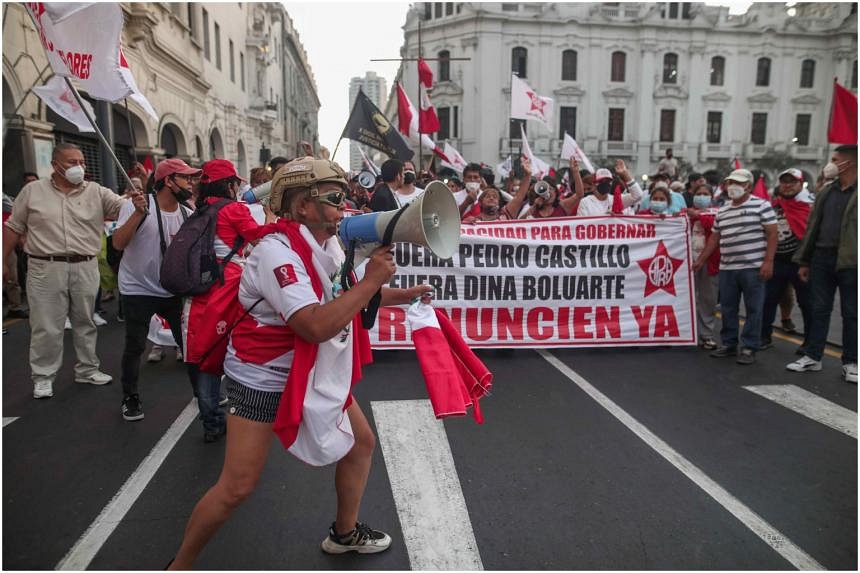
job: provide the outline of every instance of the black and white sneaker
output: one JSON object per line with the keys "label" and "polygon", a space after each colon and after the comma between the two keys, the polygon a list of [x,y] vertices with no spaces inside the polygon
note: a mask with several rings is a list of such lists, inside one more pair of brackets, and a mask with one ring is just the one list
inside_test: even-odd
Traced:
{"label": "black and white sneaker", "polygon": [[321,547],[327,554],[342,554],[351,551],[355,551],[359,553],[377,553],[388,549],[391,543],[391,537],[386,533],[374,530],[364,523],[357,522],[355,529],[344,535],[338,535],[335,531],[335,524],[333,523],[329,531],[329,535],[322,541]]}
{"label": "black and white sneaker", "polygon": [[141,402],[137,393],[129,396],[124,397],[122,404],[121,410],[123,418],[127,421],[136,421],[144,418],[144,414],[142,410]]}

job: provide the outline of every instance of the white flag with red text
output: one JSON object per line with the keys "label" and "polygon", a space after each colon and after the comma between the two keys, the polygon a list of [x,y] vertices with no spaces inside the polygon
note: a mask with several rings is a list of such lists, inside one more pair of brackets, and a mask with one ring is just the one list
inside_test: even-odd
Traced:
{"label": "white flag with red text", "polygon": [[133,94],[133,89],[122,72],[120,62],[120,48],[123,18],[119,3],[56,3],[25,3],[36,25],[50,64],[56,75],[76,78],[80,87],[93,98],[115,102]]}
{"label": "white flag with red text", "polygon": [[513,74],[511,88],[511,112],[510,117],[514,119],[535,120],[539,121],[545,124],[548,129],[552,130],[552,118],[554,107],[554,100],[551,98],[540,96],[523,80]]}
{"label": "white flag with red text", "polygon": [[592,164],[574,138],[565,132],[564,135],[563,145],[561,155],[561,160],[570,161],[571,156],[575,156],[576,160],[586,169],[591,173],[596,172]]}
{"label": "white flag with red text", "polygon": [[[33,87],[33,92],[37,94],[44,103],[56,113],[74,125],[81,132],[94,132],[93,128],[63,77],[55,74],[45,85]],[[92,106],[87,101],[82,99],[84,105],[92,118],[94,113]]]}
{"label": "white flag with red text", "polygon": [[532,175],[539,180],[550,173],[550,165],[541,159],[534,155],[527,140],[525,130],[521,124],[521,135],[524,155],[528,158],[531,164],[532,171]]}

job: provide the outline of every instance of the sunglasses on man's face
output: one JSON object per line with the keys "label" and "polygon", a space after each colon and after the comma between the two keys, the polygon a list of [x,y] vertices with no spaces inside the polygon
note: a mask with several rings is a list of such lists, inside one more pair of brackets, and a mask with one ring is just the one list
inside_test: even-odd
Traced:
{"label": "sunglasses on man's face", "polygon": [[338,208],[343,206],[346,198],[346,193],[342,191],[335,191],[324,194],[318,196],[318,200],[322,203]]}

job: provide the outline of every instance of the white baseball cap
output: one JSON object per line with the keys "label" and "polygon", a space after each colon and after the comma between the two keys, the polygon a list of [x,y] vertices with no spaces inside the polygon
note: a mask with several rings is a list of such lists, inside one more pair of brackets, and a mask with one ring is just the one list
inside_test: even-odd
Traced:
{"label": "white baseball cap", "polygon": [[607,180],[611,180],[613,177],[611,173],[608,169],[604,168],[599,168],[596,172],[593,179],[595,183],[600,181]]}

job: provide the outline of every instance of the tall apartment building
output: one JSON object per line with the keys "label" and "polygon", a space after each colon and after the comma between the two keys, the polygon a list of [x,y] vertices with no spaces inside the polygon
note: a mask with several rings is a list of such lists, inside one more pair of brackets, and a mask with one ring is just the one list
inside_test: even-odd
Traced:
{"label": "tall apartment building", "polygon": [[[563,132],[572,134],[588,154],[601,160],[621,157],[639,173],[651,173],[667,148],[701,170],[738,156],[746,166],[771,153],[789,154],[799,166],[812,170],[824,164],[828,149],[826,134],[834,79],[857,92],[857,3],[754,3],[744,15],[729,15],[727,7],[707,6],[699,2],[624,3],[418,2],[408,12],[401,55],[406,58],[418,57],[418,25],[421,20],[422,56],[442,59],[431,64],[437,79],[431,94],[443,127],[435,139],[451,141],[468,160],[497,163],[519,147],[519,125],[509,121],[511,71],[516,71],[538,94],[555,98],[555,111],[552,130],[534,121],[527,122],[527,135],[535,153],[553,165],[558,160]],[[411,61],[397,72],[408,94],[416,92],[417,68]],[[396,116],[396,106],[389,101],[388,118]],[[458,56],[469,61],[445,61]]]}
{"label": "tall apartment building", "polygon": [[[349,93],[349,104],[351,109],[355,101],[355,99],[360,89],[364,91],[365,95],[380,109],[384,109],[386,104],[387,96],[387,91],[385,78],[378,76],[376,72],[371,71],[367,71],[364,77],[354,77],[350,80]],[[362,158],[359,149],[359,143],[350,141],[350,169],[355,170],[359,170],[363,168]]]}
{"label": "tall apartment building", "polygon": [[[281,2],[231,3],[176,2],[172,3],[120,3],[125,22],[122,38],[124,52],[138,85],[160,116],[156,122],[132,101],[128,101],[128,115],[122,103],[111,106],[115,151],[124,166],[130,163],[132,155],[151,157],[155,161],[174,155],[196,165],[215,157],[231,159],[244,176],[268,154],[295,157],[301,140],[311,141],[318,148],[317,115],[320,106],[313,74],[298,34]],[[4,192],[16,194],[22,171],[35,171],[44,177],[50,173],[50,150],[55,142],[66,141],[78,144],[86,154],[89,177],[101,182],[100,147],[94,134],[83,133],[50,110],[29,90],[47,62],[34,27],[21,3],[4,6],[3,53],[3,117],[4,121],[3,172]],[[47,73],[37,85],[48,79]]]}

